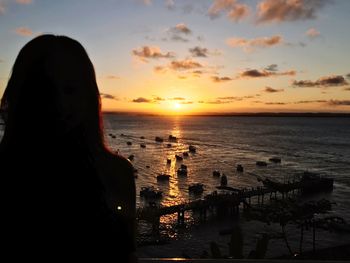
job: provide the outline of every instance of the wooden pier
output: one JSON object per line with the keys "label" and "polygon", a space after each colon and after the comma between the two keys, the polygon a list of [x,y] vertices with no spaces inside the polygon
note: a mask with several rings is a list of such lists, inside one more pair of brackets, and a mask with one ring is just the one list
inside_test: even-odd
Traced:
{"label": "wooden pier", "polygon": [[226,190],[225,193],[219,193],[216,191],[207,195],[202,199],[171,206],[163,207],[154,205],[138,209],[137,216],[137,220],[144,220],[152,223],[153,229],[154,231],[158,231],[161,217],[172,214],[177,214],[178,224],[182,226],[185,222],[185,212],[190,211],[199,214],[200,220],[205,220],[207,216],[207,211],[214,212],[218,215],[225,215],[229,214],[234,215],[239,215],[239,210],[241,203],[244,210],[252,206],[252,199],[255,199],[255,204],[264,204],[265,197],[268,196],[270,200],[280,197],[283,199],[287,197],[290,193],[295,194],[295,192],[300,192],[300,184],[291,181],[291,183],[272,185],[265,187],[258,187],[247,189],[236,189],[233,191]]}

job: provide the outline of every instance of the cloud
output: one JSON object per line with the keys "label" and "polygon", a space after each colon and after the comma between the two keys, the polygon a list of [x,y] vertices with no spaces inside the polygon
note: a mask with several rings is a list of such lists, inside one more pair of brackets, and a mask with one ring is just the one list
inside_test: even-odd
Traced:
{"label": "cloud", "polygon": [[138,49],[133,49],[132,52],[133,55],[138,57],[141,60],[145,62],[148,62],[148,59],[170,58],[174,58],[175,56],[176,55],[172,52],[170,52],[162,53],[160,48],[156,46],[144,46]]}
{"label": "cloud", "polygon": [[174,70],[187,70],[192,69],[201,68],[204,66],[198,62],[195,61],[190,59],[184,59],[186,60],[172,61],[171,63],[168,67]]}
{"label": "cloud", "polygon": [[166,8],[169,10],[174,10],[175,8],[175,4],[174,0],[166,0],[165,3]]}
{"label": "cloud", "polygon": [[26,27],[20,27],[15,29],[15,33],[21,36],[32,36],[34,34],[32,30]]}
{"label": "cloud", "polygon": [[180,97],[172,97],[174,98],[169,98],[169,100],[175,100],[179,101],[186,100],[186,98]]}
{"label": "cloud", "polygon": [[255,95],[248,95],[246,96],[230,96],[218,97],[215,99],[213,99],[205,101],[198,101],[198,103],[213,104],[226,104],[233,103],[238,101],[242,101],[248,99],[254,98],[257,96]]}
{"label": "cloud", "polygon": [[211,19],[214,19],[218,17],[223,13],[226,13],[227,17],[231,20],[235,22],[237,22],[245,18],[249,15],[250,11],[250,9],[248,5],[239,3],[238,2],[237,0],[214,0],[214,2],[208,11],[208,14]]}
{"label": "cloud", "polygon": [[[178,24],[174,27],[172,27],[166,31],[170,34],[170,40],[180,42],[188,42],[189,40],[183,36],[187,36],[192,34],[192,30],[185,24],[183,23],[179,23],[181,24]],[[167,40],[166,38],[163,40]]]}
{"label": "cloud", "polygon": [[330,100],[326,103],[330,106],[350,106],[350,100]]}
{"label": "cloud", "polygon": [[102,99],[106,99],[119,100],[118,98],[113,95],[104,93],[100,93],[100,95]]}
{"label": "cloud", "polygon": [[238,77],[241,78],[259,78],[263,77],[280,76],[293,76],[297,73],[296,72],[295,70],[291,70],[282,72],[268,71],[264,69],[264,70],[253,69],[249,69],[239,73]]}
{"label": "cloud", "polygon": [[150,5],[152,4],[152,0],[138,0],[140,1],[144,4],[149,6]]}
{"label": "cloud", "polygon": [[113,80],[111,79],[116,80],[121,78],[115,75],[107,75],[106,78],[108,79],[110,79]]}
{"label": "cloud", "polygon": [[283,89],[275,89],[267,86],[263,91],[264,92],[269,93],[273,93],[282,92],[285,90]]}
{"label": "cloud", "polygon": [[311,38],[315,38],[319,36],[320,34],[320,32],[314,28],[311,28],[305,32],[306,35]]}
{"label": "cloud", "polygon": [[179,103],[185,105],[188,104],[192,104],[195,102],[189,101],[183,101],[185,102],[181,102]]}
{"label": "cloud", "polygon": [[302,104],[317,103],[324,103],[328,101],[324,100],[305,100],[303,101],[298,101],[293,103],[296,104]]}
{"label": "cloud", "polygon": [[266,105],[285,105],[289,103],[281,102],[265,102]]}
{"label": "cloud", "polygon": [[182,23],[178,24],[174,27],[170,28],[170,30],[168,30],[176,34],[183,34],[188,35],[192,33],[192,30],[188,28],[186,24]]}
{"label": "cloud", "polygon": [[153,100],[142,97],[138,97],[137,99],[133,99],[132,102],[137,103],[151,103],[152,101]]}
{"label": "cloud", "polygon": [[232,101],[228,100],[222,100],[216,99],[218,100],[211,100],[203,102],[203,103],[208,104],[225,104],[232,103]]}
{"label": "cloud", "polygon": [[339,75],[331,75],[333,76],[328,76],[322,77],[315,81],[307,80],[299,80],[301,81],[294,80],[291,84],[295,87],[307,88],[314,87],[326,87],[339,86],[343,86],[348,85],[348,83],[343,76]]}
{"label": "cloud", "polygon": [[227,39],[226,43],[231,47],[239,47],[243,49],[245,51],[253,51],[255,47],[256,48],[265,48],[269,47],[276,46],[283,43],[283,37],[279,35],[273,35],[275,36],[267,37],[262,37],[253,39],[237,38],[231,38]]}
{"label": "cloud", "polygon": [[204,73],[204,72],[200,70],[196,70],[191,73],[195,74],[200,75]]}
{"label": "cloud", "polygon": [[232,80],[232,78],[228,77],[225,76],[225,77],[212,76],[211,78],[213,82],[218,83],[222,82],[226,82]]}
{"label": "cloud", "polygon": [[257,6],[257,17],[256,21],[258,24],[267,23],[271,23],[275,22],[279,23],[287,21],[292,21],[314,19],[317,17],[317,13],[323,6],[332,1],[328,0],[262,0]]}
{"label": "cloud", "polygon": [[165,73],[167,70],[168,69],[164,66],[155,66],[153,69],[155,73]]}
{"label": "cloud", "polygon": [[6,10],[6,5],[5,1],[1,0],[0,1],[0,15],[4,14]]}
{"label": "cloud", "polygon": [[170,39],[170,40],[180,42],[189,42],[189,40],[179,35],[175,34],[171,36]]}
{"label": "cloud", "polygon": [[165,99],[158,96],[154,96],[153,99],[155,101],[165,101]]}
{"label": "cloud", "polygon": [[193,48],[188,49],[193,57],[207,57],[208,51],[208,49],[206,48],[202,48],[198,46],[197,46]]}
{"label": "cloud", "polygon": [[32,3],[34,1],[30,0],[16,0],[16,3],[20,4],[24,4],[27,5]]}
{"label": "cloud", "polygon": [[265,68],[266,71],[274,71],[272,72],[278,71],[278,65],[276,64],[273,64],[269,65],[266,67]]}

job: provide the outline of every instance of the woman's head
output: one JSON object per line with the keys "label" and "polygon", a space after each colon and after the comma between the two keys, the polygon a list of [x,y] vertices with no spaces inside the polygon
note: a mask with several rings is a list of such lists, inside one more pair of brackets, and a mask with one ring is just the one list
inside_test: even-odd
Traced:
{"label": "woman's head", "polygon": [[32,133],[41,136],[48,131],[51,135],[63,136],[78,128],[84,133],[88,132],[102,140],[100,113],[100,98],[93,66],[86,52],[80,43],[68,37],[51,35],[42,35],[32,40],[24,46],[19,53],[12,70],[11,76],[1,101],[1,109],[6,126],[5,134],[8,129],[15,134],[25,128],[30,129]]}

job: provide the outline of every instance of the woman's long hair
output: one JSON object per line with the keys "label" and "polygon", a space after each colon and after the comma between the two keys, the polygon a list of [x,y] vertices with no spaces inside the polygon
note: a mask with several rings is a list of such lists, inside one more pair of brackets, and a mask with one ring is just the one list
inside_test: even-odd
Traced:
{"label": "woman's long hair", "polygon": [[[36,145],[40,144],[40,140],[47,135],[54,139],[56,133],[55,130],[64,128],[65,124],[60,112],[61,108],[56,102],[57,93],[55,95],[56,81],[51,75],[54,70],[52,62],[54,56],[63,52],[73,59],[78,66],[74,67],[67,60],[67,68],[74,73],[79,74],[79,78],[83,80],[84,95],[80,98],[87,106],[84,110],[84,118],[79,121],[79,136],[83,135],[86,144],[90,144],[90,147],[104,147],[102,127],[102,122],[100,114],[100,96],[96,81],[94,68],[83,46],[77,41],[65,36],[47,35],[41,35],[28,42],[21,50],[18,55],[14,64],[11,75],[1,101],[0,109],[5,125],[4,137],[2,143],[2,147],[8,145],[13,148],[16,142],[20,141],[23,134],[31,134],[29,140],[34,141]],[[81,101],[74,102],[78,105]],[[74,110],[79,110],[79,105]],[[74,134],[74,130],[69,132]]]}

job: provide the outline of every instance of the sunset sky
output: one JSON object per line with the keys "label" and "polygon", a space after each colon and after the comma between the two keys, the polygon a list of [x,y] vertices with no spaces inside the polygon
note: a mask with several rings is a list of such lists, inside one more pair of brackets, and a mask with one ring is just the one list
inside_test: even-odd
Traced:
{"label": "sunset sky", "polygon": [[15,59],[21,47],[38,34],[49,33],[69,36],[79,41],[86,49],[95,67],[104,110],[159,113],[163,114],[241,112],[289,112],[294,111],[321,112],[350,112],[350,1],[342,0],[175,0],[0,0],[0,96],[5,87]]}

